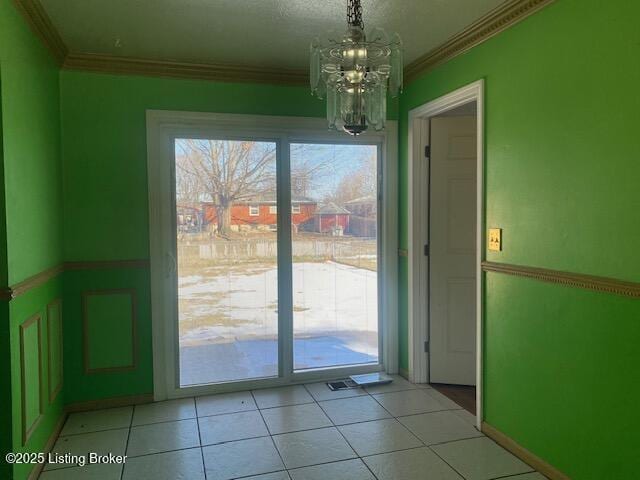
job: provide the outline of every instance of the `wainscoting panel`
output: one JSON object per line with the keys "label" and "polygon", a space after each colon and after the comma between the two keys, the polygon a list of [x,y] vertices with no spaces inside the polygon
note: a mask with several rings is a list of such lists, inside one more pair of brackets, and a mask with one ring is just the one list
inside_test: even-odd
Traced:
{"label": "wainscoting panel", "polygon": [[54,402],[62,387],[63,381],[63,339],[62,316],[62,302],[58,298],[47,306],[48,372],[48,392],[50,404]]}
{"label": "wainscoting panel", "polygon": [[111,261],[107,262],[65,262],[63,303],[64,325],[64,404],[75,404],[111,398],[145,395],[153,392],[151,322],[148,261]]}
{"label": "wainscoting panel", "polygon": [[40,421],[43,414],[42,361],[41,315],[35,315],[23,322],[19,327],[20,341],[20,359],[21,401],[22,445],[25,445]]}
{"label": "wainscoting panel", "polygon": [[84,351],[84,369],[86,374],[113,372],[132,370],[136,368],[137,358],[136,335],[137,310],[135,289],[114,289],[82,292],[83,333]]}

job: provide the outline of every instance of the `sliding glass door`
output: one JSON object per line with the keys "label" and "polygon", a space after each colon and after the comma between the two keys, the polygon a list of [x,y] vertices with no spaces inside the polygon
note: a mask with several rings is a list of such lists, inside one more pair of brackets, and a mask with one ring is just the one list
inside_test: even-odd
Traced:
{"label": "sliding glass door", "polygon": [[299,370],[377,363],[379,358],[378,297],[378,147],[373,145],[321,144],[300,143],[291,145],[292,246],[294,369]]}
{"label": "sliding glass door", "polygon": [[[179,386],[183,387],[270,378],[308,370],[376,364],[380,357],[378,274],[379,176],[378,145],[287,142],[284,146],[288,155],[280,155],[276,141],[193,138],[175,138],[175,220],[178,342],[179,346]],[[289,257],[279,259],[287,267],[279,271],[278,242],[287,242]],[[289,159],[286,170],[288,178],[278,184],[278,165]],[[286,222],[289,232],[279,230],[278,212],[287,209]],[[279,369],[279,360],[292,351],[293,360],[288,358],[289,372]],[[278,290],[287,285],[286,300],[279,309]],[[294,344],[285,346],[278,333]]]}
{"label": "sliding glass door", "polygon": [[[169,123],[165,131],[161,125],[150,139],[150,160],[160,159],[150,166],[150,213],[152,228],[152,291],[154,326],[154,384],[164,386],[158,398],[291,383],[382,370],[384,312],[393,311],[385,303],[385,274],[383,227],[382,169],[385,135],[355,139],[321,130],[321,123],[307,119],[301,123],[315,127],[298,129],[293,120],[285,127],[267,127],[268,121],[251,117],[249,125],[233,116],[220,116],[220,121],[198,123],[199,118],[187,116],[184,124]],[[163,179],[171,188],[155,189],[156,182]]]}
{"label": "sliding glass door", "polygon": [[180,383],[184,386],[235,381],[278,376],[278,304],[276,142],[179,138],[175,142],[175,185]]}

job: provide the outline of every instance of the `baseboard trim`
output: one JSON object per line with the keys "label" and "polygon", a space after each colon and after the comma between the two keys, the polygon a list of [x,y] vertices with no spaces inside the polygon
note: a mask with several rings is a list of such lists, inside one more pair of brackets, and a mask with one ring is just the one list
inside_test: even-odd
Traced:
{"label": "baseboard trim", "polygon": [[65,406],[65,411],[68,413],[72,413],[95,410],[120,407],[134,405],[149,403],[153,402],[153,394],[149,393],[149,394],[115,397],[73,403]]}
{"label": "baseboard trim", "polygon": [[[153,394],[144,394],[142,395],[126,396],[81,402],[74,403],[65,406],[59,419],[54,429],[48,439],[42,451],[46,455],[52,451],[53,447],[59,436],[69,414],[79,412],[95,410],[141,404],[153,402]],[[29,480],[37,480],[42,472],[45,463],[37,463],[26,478]]]}
{"label": "baseboard trim", "polygon": [[517,457],[521,460],[529,465],[545,476],[552,480],[571,480],[570,477],[560,471],[539,457],[523,447],[511,438],[486,422],[482,422],[481,431],[490,438]]}
{"label": "baseboard trim", "polygon": [[[46,443],[42,451],[46,457],[48,453],[52,451],[54,445],[59,436],[68,415],[67,415],[66,411],[63,411],[60,417]],[[46,463],[37,463],[34,467],[29,474],[27,478],[29,480],[37,480],[42,472],[42,471]]]}

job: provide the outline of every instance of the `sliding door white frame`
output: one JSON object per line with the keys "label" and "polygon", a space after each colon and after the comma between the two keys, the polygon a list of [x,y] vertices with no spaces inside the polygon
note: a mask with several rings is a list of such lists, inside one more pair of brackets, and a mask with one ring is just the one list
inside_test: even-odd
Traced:
{"label": "sliding door white frame", "polygon": [[[397,124],[389,121],[385,132],[374,132],[355,138],[347,137],[344,133],[327,131],[325,119],[296,117],[285,117],[162,111],[149,110],[147,114],[147,153],[149,200],[149,224],[150,240],[154,399],[158,401],[171,398],[324,380],[385,369],[389,374],[398,372],[397,276],[397,214],[398,208],[397,175]],[[290,212],[287,208],[279,209],[278,222],[279,239],[278,246],[279,284],[278,288],[279,318],[279,377],[197,386],[179,387],[178,374],[177,288],[176,283],[175,233],[176,229],[172,195],[174,144],[175,138],[207,138],[244,139],[276,142],[278,150],[278,205],[288,205],[290,201],[290,189],[281,187],[288,185],[290,173],[289,148],[290,143],[329,143],[378,145],[381,180],[380,190],[383,201],[381,211],[379,289],[379,324],[382,340],[379,355],[381,363],[293,372],[293,347],[291,270]]]}

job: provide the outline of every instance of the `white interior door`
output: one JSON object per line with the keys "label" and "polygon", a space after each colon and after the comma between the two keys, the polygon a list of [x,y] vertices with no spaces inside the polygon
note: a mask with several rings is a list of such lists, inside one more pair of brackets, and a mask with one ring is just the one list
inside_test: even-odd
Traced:
{"label": "white interior door", "polygon": [[459,117],[437,117],[431,119],[430,200],[430,248],[429,257],[430,287],[429,298],[430,332],[430,382],[466,385],[475,385],[476,337],[476,180],[476,116],[463,116]]}

